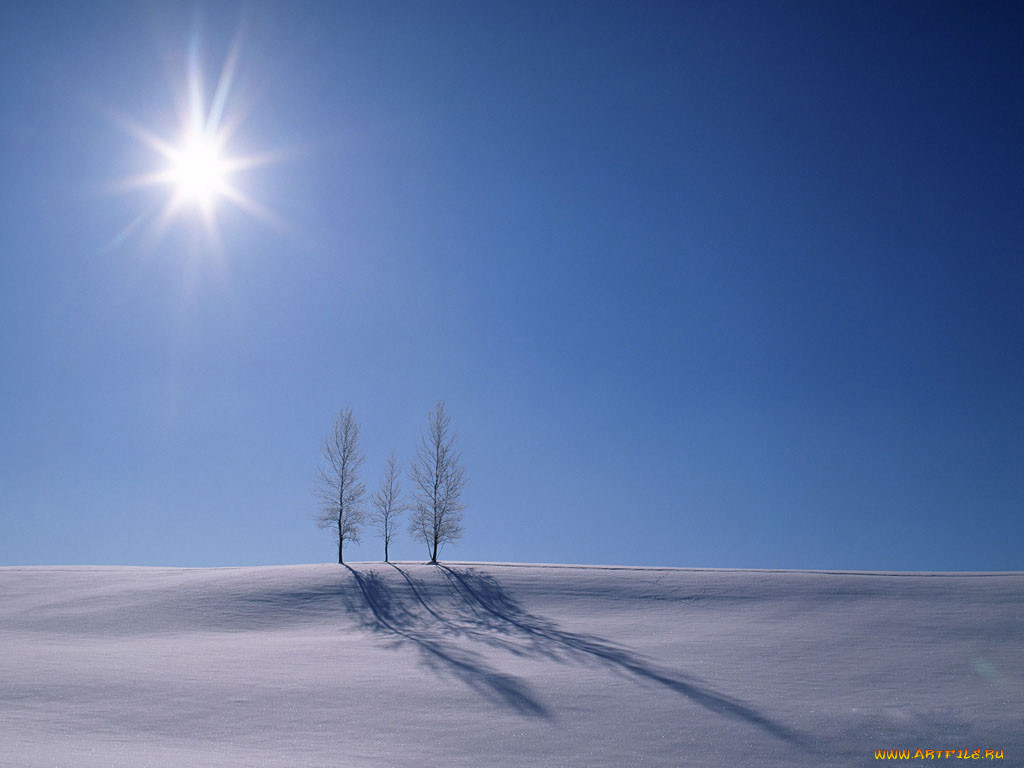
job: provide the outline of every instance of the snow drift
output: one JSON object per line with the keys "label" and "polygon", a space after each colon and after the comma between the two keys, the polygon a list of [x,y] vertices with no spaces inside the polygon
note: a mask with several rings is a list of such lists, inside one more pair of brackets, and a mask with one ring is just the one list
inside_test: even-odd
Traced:
{"label": "snow drift", "polygon": [[212,569],[73,567],[0,567],[0,764],[23,768],[246,766],[299,768],[303,766],[852,766],[874,764],[876,749],[1002,749],[1005,765],[1024,765],[1024,575],[785,572],[452,563],[438,566],[403,563]]}

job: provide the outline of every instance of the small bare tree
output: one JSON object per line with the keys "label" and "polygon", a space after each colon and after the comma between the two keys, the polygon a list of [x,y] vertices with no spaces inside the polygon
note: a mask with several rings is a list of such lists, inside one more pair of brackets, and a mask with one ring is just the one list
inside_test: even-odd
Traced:
{"label": "small bare tree", "polygon": [[366,487],[358,480],[358,471],[364,460],[358,446],[359,428],[350,408],[345,408],[340,413],[332,431],[325,439],[322,449],[324,463],[320,469],[315,492],[320,502],[320,513],[316,520],[319,527],[333,530],[338,543],[338,563],[343,564],[343,546],[346,541],[359,542],[360,527],[364,520],[363,502]]}
{"label": "small bare tree", "polygon": [[439,551],[444,544],[456,541],[462,534],[462,513],[465,507],[461,502],[461,494],[466,484],[466,479],[460,456],[455,448],[455,435],[449,435],[450,419],[443,401],[439,401],[429,415],[427,431],[421,435],[416,457],[411,465],[411,474],[414,484],[414,503],[410,529],[413,536],[425,542],[432,563],[436,563]]}
{"label": "small bare tree", "polygon": [[406,508],[402,499],[400,482],[401,470],[393,453],[389,458],[386,467],[379,489],[371,495],[373,510],[371,519],[384,542],[384,561],[389,563],[389,545],[397,533],[400,518]]}

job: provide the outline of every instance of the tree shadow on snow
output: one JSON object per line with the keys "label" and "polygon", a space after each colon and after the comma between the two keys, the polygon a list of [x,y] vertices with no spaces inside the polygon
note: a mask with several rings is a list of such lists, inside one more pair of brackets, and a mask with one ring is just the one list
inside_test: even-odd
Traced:
{"label": "tree shadow on snow", "polygon": [[692,677],[656,666],[635,653],[598,637],[563,630],[551,619],[526,611],[493,576],[468,568],[457,569],[437,564],[449,588],[440,592],[391,563],[401,580],[397,583],[372,571],[360,572],[348,567],[360,591],[349,599],[361,597],[364,605],[348,605],[357,615],[363,614],[363,625],[400,643],[416,646],[427,666],[440,673],[451,674],[493,701],[527,716],[553,718],[553,713],[543,705],[525,682],[491,667],[481,655],[464,647],[469,641],[502,650],[523,658],[598,665],[629,678],[664,687],[707,709],[747,723],[795,746],[810,746],[801,734],[775,721],[740,700],[720,692]]}
{"label": "tree shadow on snow", "polygon": [[[526,684],[514,676],[499,672],[485,662],[479,654],[442,642],[409,607],[406,596],[399,594],[374,572],[360,573],[346,565],[356,582],[370,614],[364,624],[371,629],[391,636],[396,642],[412,644],[419,651],[425,664],[436,672],[451,674],[488,699],[526,716],[551,718],[552,714],[537,698]],[[437,620],[446,621],[427,607],[428,612]]]}

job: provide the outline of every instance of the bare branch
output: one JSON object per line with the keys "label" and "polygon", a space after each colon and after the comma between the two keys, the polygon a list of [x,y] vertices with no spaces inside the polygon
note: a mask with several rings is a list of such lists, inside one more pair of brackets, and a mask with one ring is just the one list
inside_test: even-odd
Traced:
{"label": "bare branch", "polygon": [[389,563],[389,545],[397,533],[400,518],[407,508],[402,498],[400,481],[401,471],[394,453],[389,457],[379,489],[370,496],[373,507],[371,519],[384,542],[384,561]]}
{"label": "bare branch", "polygon": [[409,525],[412,535],[426,543],[431,562],[436,562],[439,551],[444,544],[453,542],[462,537],[462,513],[465,507],[461,502],[461,495],[467,481],[460,457],[455,448],[455,435],[449,435],[451,421],[443,401],[439,401],[428,416],[427,431],[421,434],[416,456],[410,467],[410,474],[413,480],[413,515]]}
{"label": "bare branch", "polygon": [[322,447],[323,463],[318,472],[314,494],[319,503],[320,513],[315,519],[319,527],[332,529],[338,544],[338,562],[343,564],[343,546],[346,541],[358,542],[361,528],[365,517],[362,506],[365,495],[365,486],[359,481],[358,471],[364,460],[358,446],[359,428],[350,408],[345,408],[340,413],[331,432],[325,439]]}

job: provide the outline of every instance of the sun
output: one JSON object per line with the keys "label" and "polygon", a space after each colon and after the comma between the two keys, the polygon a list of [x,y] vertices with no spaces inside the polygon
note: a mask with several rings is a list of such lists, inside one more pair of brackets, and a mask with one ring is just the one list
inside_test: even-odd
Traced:
{"label": "sun", "polygon": [[239,154],[231,151],[241,119],[231,108],[238,52],[237,39],[224,63],[211,96],[206,96],[204,76],[196,47],[189,49],[184,87],[178,91],[178,138],[168,138],[124,116],[115,116],[115,120],[129,133],[153,150],[160,164],[150,172],[123,180],[123,188],[154,187],[166,189],[167,196],[161,209],[151,208],[149,213],[141,214],[114,239],[114,244],[122,242],[148,220],[157,236],[177,218],[187,225],[189,219],[199,219],[213,238],[217,240],[217,219],[223,204],[228,204],[275,228],[285,229],[280,219],[243,190],[246,172],[279,161],[279,153]]}
{"label": "sun", "polygon": [[228,193],[230,164],[224,153],[222,143],[214,136],[207,135],[200,131],[192,131],[183,138],[181,145],[171,152],[168,180],[173,186],[179,204],[193,204],[208,212],[218,198]]}

